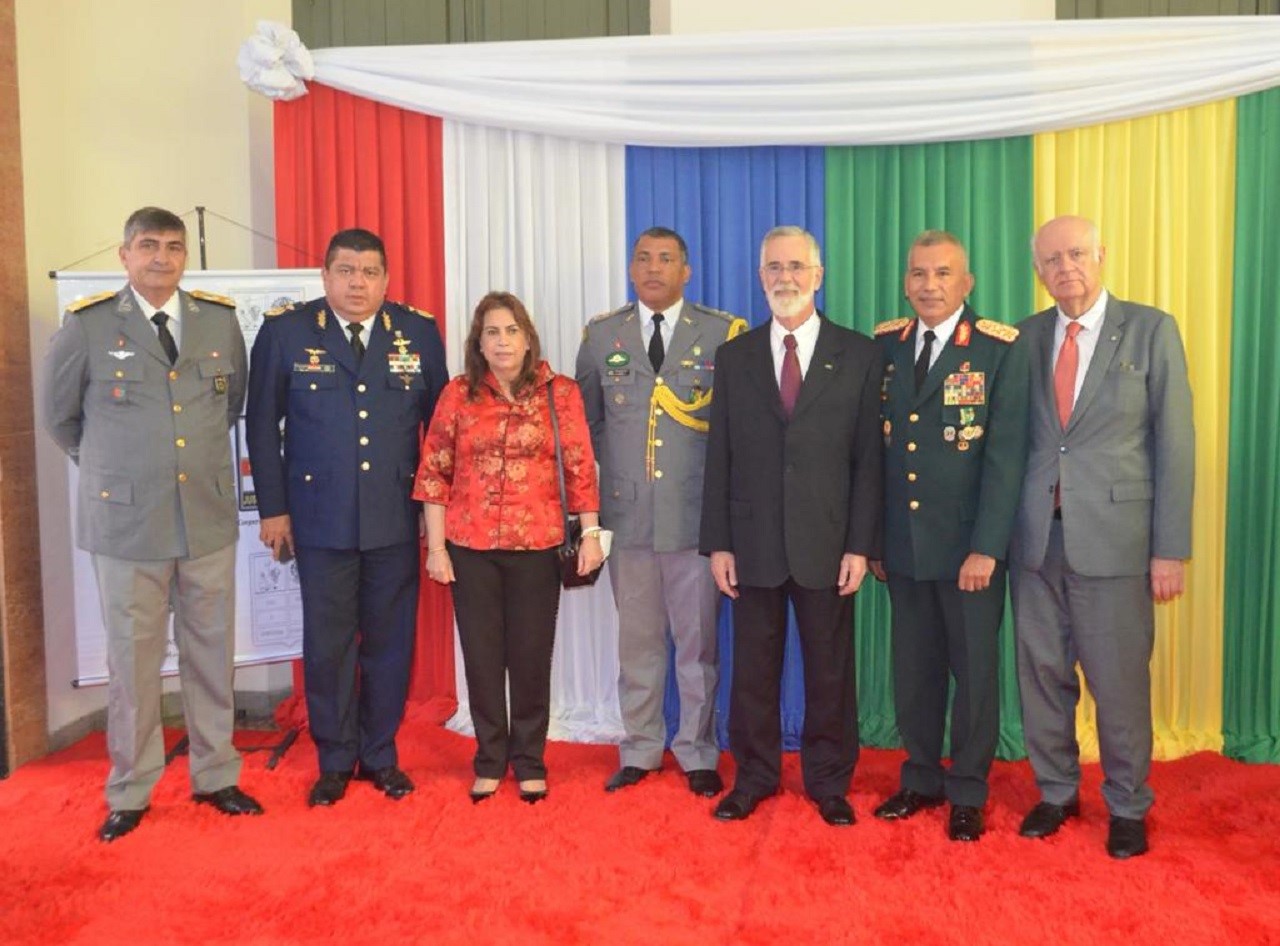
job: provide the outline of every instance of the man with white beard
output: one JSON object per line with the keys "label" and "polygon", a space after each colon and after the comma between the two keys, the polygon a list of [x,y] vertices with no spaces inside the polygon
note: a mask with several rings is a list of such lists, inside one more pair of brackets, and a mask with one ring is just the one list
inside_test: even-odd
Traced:
{"label": "man with white beard", "polygon": [[729,736],[737,767],[736,786],[713,811],[719,820],[745,820],[763,799],[778,792],[781,763],[780,689],[788,603],[795,609],[804,664],[805,720],[800,749],[804,788],[828,825],[853,825],[855,816],[847,796],[859,749],[854,663],[852,599],[873,560],[881,557],[882,445],[879,416],[882,358],[874,341],[818,315],[813,298],[824,277],[817,240],[806,230],[789,226],[772,229],[762,240],[759,274],[773,315],[770,322],[724,343],[717,351],[704,483],[700,551],[709,557],[718,588],[733,600],[734,629]]}

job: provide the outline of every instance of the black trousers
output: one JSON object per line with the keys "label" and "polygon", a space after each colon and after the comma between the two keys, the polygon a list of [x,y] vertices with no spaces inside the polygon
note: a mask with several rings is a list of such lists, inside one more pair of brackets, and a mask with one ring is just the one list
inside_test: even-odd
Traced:
{"label": "black trousers", "polygon": [[[908,756],[901,769],[901,787],[929,796],[945,796],[953,804],[983,807],[988,797],[987,777],[996,751],[999,733],[998,634],[1005,601],[1006,567],[1000,562],[987,589],[976,592],[961,592],[957,580],[919,581],[891,574],[887,577],[892,606],[892,658],[896,723]],[[950,769],[941,766],[950,676],[956,683],[951,709]]]}
{"label": "black trousers", "polygon": [[737,765],[736,788],[755,794],[770,794],[779,787],[781,763],[780,695],[788,601],[795,608],[804,667],[805,715],[801,744],[801,762],[805,791],[813,798],[847,794],[859,752],[852,603],[853,596],[840,597],[834,588],[808,589],[790,580],[778,588],[739,586],[739,596],[734,602],[734,645],[729,726],[730,746]]}
{"label": "black trousers", "polygon": [[[545,778],[544,752],[549,723],[551,658],[561,589],[556,550],[520,551],[479,551],[448,543],[456,580],[453,597],[469,693],[470,709],[477,740],[474,771],[479,778],[502,778],[510,766],[519,781]],[[510,690],[510,713],[508,718],[507,686]]]}
{"label": "black trousers", "polygon": [[363,769],[374,770],[398,764],[395,739],[405,708],[415,635],[420,563],[419,545],[416,541],[366,551],[299,547],[296,551],[303,608],[303,657],[309,728],[318,752],[320,771],[350,772],[358,761]]}

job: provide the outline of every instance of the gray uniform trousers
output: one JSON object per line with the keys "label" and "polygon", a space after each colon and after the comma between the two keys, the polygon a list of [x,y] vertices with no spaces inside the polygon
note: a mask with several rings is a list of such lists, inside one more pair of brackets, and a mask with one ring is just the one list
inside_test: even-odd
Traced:
{"label": "gray uniform trousers", "polygon": [[667,633],[669,627],[675,653],[675,672],[680,701],[680,724],[670,747],[683,771],[716,769],[719,753],[714,730],[714,702],[718,679],[717,640],[717,611],[719,595],[710,571],[709,561],[694,549],[671,552],[656,552],[634,549],[616,549],[611,552],[609,571],[619,618],[619,696],[626,734],[620,746],[621,765],[658,769],[663,755],[666,731],[663,715],[664,686],[667,672]]}
{"label": "gray uniform trousers", "polygon": [[1052,522],[1044,564],[1038,571],[1020,567],[1015,559],[1011,573],[1011,594],[1017,628],[1017,663],[1024,719],[1038,722],[1026,727],[1027,750],[1044,801],[1061,806],[1077,797],[1080,773],[1075,717],[1080,694],[1077,661],[1098,705],[1097,727],[1104,780],[1101,791],[1112,816],[1143,819],[1155,799],[1147,780],[1152,752],[1150,663],[1154,640],[1154,616],[1149,576],[1085,577],[1076,573],[1065,555],[1061,520]]}
{"label": "gray uniform trousers", "polygon": [[237,783],[242,762],[232,743],[234,708],[231,681],[233,672],[236,544],[197,558],[134,562],[94,553],[93,558],[107,639],[108,685],[108,752],[112,767],[106,785],[106,799],[111,810],[145,809],[165,766],[161,713],[162,682],[161,668],[166,656],[169,611],[172,606],[185,720],[190,744],[190,775],[194,792],[213,792]]}

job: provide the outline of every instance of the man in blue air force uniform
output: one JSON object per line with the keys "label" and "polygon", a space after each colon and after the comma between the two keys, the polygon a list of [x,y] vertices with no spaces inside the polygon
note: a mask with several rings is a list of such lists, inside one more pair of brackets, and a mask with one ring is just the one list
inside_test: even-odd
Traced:
{"label": "man in blue air force uniform", "polygon": [[593,319],[585,329],[576,367],[596,455],[601,465],[601,523],[615,533],[610,573],[619,619],[619,695],[625,733],[620,749],[620,769],[606,782],[606,792],[629,787],[660,767],[664,746],[663,698],[667,676],[667,633],[673,639],[681,718],[670,747],[694,794],[710,798],[722,792],[714,727],[714,700],[718,680],[717,611],[719,596],[707,562],[697,551],[706,444],[716,349],[748,327],[740,318],[684,300],[683,290],[691,275],[685,241],[673,230],[656,226],[640,234],[633,247],[630,276],[639,300]]}
{"label": "man in blue air force uniform", "polygon": [[428,421],[447,376],[442,343],[433,318],[384,299],[388,280],[384,243],[370,231],[353,229],[339,232],[330,241],[322,273],[326,296],[267,315],[252,350],[247,421],[248,442],[261,519],[261,539],[278,556],[296,553],[303,603],[305,684],[310,731],[317,748],[321,775],[310,792],[309,805],[329,806],[341,799],[352,776],[368,780],[392,799],[411,793],[414,785],[399,767],[395,739],[407,696],[419,584],[419,512],[409,496],[419,459],[420,427]]}

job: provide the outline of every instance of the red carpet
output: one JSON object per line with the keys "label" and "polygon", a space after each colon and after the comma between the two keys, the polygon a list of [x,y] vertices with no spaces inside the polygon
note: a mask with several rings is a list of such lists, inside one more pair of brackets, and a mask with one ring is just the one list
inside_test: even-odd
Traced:
{"label": "red carpet", "polygon": [[[401,734],[402,762],[419,788],[398,804],[357,782],[334,810],[307,810],[304,797],[314,774],[314,751],[304,737],[276,771],[265,771],[265,753],[248,754],[242,785],[267,806],[265,817],[231,819],[189,801],[184,760],[171,765],[138,832],[108,846],[97,841],[106,764],[101,735],[17,772],[0,789],[0,943],[386,943],[655,944],[1019,943],[1228,944],[1280,943],[1280,768],[1242,765],[1208,753],[1155,767],[1151,854],[1126,863],[1111,862],[1103,850],[1106,828],[1096,765],[1086,770],[1084,817],[1048,841],[1025,841],[1015,829],[1036,796],[1026,764],[996,764],[986,837],[974,846],[949,843],[944,838],[945,808],[897,825],[877,822],[870,811],[895,786],[899,752],[866,751],[855,778],[853,800],[860,822],[847,830],[828,828],[800,794],[797,759],[787,757],[784,795],[768,802],[746,823],[719,824],[672,767],[633,789],[607,796],[601,786],[617,763],[614,747],[554,745],[549,750],[551,797],[536,807],[521,804],[508,781],[496,798],[476,807],[469,800],[471,741],[411,718]],[[241,747],[275,739],[272,733],[239,733]]]}

